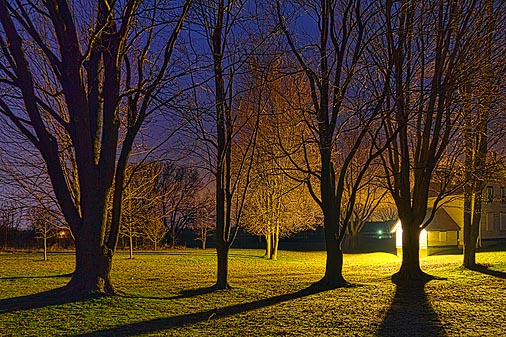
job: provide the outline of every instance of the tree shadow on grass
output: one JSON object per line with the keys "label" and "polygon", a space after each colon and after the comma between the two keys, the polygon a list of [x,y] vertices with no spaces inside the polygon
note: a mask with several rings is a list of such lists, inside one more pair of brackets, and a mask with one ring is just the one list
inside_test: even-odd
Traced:
{"label": "tree shadow on grass", "polygon": [[209,287],[206,287],[195,289],[184,290],[179,293],[179,295],[163,297],[164,296],[153,296],[137,295],[123,294],[119,294],[120,297],[127,298],[146,299],[165,300],[169,300],[182,299],[194,297],[204,295],[216,291],[216,289],[213,285]]}
{"label": "tree shadow on grass", "polygon": [[18,311],[35,309],[66,304],[68,303],[88,300],[93,298],[100,297],[100,295],[89,295],[85,297],[81,296],[63,296],[65,288],[63,287],[39,293],[11,298],[4,299],[0,299],[0,314]]}
{"label": "tree shadow on grass", "polygon": [[506,274],[505,272],[493,270],[489,269],[489,266],[485,265],[481,265],[479,264],[471,268],[470,269],[470,270],[493,276],[504,279],[506,279]]}
{"label": "tree shadow on grass", "polygon": [[416,281],[408,284],[403,282],[397,283],[394,297],[390,307],[377,333],[377,337],[398,337],[405,336],[414,337],[419,336],[444,337],[446,334],[438,317],[428,301],[424,288],[427,281]]}
{"label": "tree shadow on grass", "polygon": [[77,337],[117,336],[135,336],[143,334],[151,334],[184,326],[208,321],[212,319],[224,318],[238,314],[255,310],[319,293],[328,289],[317,285],[313,285],[309,287],[296,292],[277,296],[246,303],[238,304],[220,308],[194,313],[157,319],[124,325],[107,329],[76,335],[73,336]]}
{"label": "tree shadow on grass", "polygon": [[26,279],[30,279],[49,278],[69,278],[73,276],[73,273],[70,273],[66,274],[54,275],[34,276],[25,276],[5,277],[0,277],[0,280],[9,280]]}
{"label": "tree shadow on grass", "polygon": [[[79,302],[89,300],[95,298],[99,298],[105,296],[100,294],[92,294],[84,296],[72,296],[65,292],[65,287],[61,287],[47,291],[29,295],[3,299],[0,299],[0,314],[5,313],[42,308],[47,307],[61,305],[74,302]],[[135,295],[127,295],[121,292],[118,292],[117,296],[125,298],[157,299],[170,300],[194,297],[215,291],[215,287],[208,287],[191,290],[184,290],[179,295],[168,297],[163,297]],[[1,278],[2,279],[35,278],[64,277],[69,277],[73,274],[64,274],[66,275],[48,276]]]}

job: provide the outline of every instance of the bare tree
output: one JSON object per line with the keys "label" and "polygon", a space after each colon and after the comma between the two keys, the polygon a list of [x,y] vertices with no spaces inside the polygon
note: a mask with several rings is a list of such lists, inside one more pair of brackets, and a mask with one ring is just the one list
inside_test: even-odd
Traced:
{"label": "bare tree", "polygon": [[[242,38],[253,36],[251,29],[255,29],[252,19],[257,17],[255,13],[247,11],[251,8],[246,0],[234,1],[217,0],[213,1],[196,1],[195,24],[194,28],[206,39],[200,42],[207,48],[194,49],[194,57],[209,61],[204,81],[194,93],[193,101],[199,108],[198,117],[194,119],[199,133],[199,143],[208,168],[214,177],[215,195],[215,202],[217,269],[216,289],[228,289],[228,254],[239,224],[246,193],[248,189],[251,169],[249,165],[255,153],[256,127],[243,128],[248,124],[258,125],[258,109],[250,110],[244,108],[245,100],[242,88],[242,74],[253,51],[262,40]],[[207,84],[209,77],[212,85]],[[244,130],[253,130],[252,134]]]}
{"label": "bare tree", "polygon": [[141,164],[127,166],[127,175],[129,176],[124,191],[120,232],[121,236],[128,238],[129,244],[129,255],[132,260],[133,256],[133,244],[134,238],[141,237],[146,223],[152,221],[162,219],[163,215],[160,214],[158,205],[162,202],[161,196],[157,193],[156,186],[156,182],[161,172],[160,166],[153,163]]}
{"label": "bare tree", "polygon": [[[291,161],[300,173],[305,174],[304,180],[313,198],[322,209],[327,255],[325,274],[320,284],[331,288],[345,286],[347,282],[342,275],[343,257],[341,246],[353,209],[356,193],[367,168],[383,149],[382,145],[374,146],[378,140],[382,100],[385,95],[389,76],[388,69],[371,67],[366,52],[376,38],[375,5],[353,0],[331,1],[283,2],[276,0],[277,18],[297,67],[293,70],[305,76],[298,88],[311,100],[294,105],[299,113],[299,128],[303,125],[306,131],[301,136],[298,148],[287,150],[285,154],[303,153],[304,162]],[[367,140],[369,145],[367,158],[358,174],[349,199],[344,201],[344,183],[358,150]],[[347,152],[342,145],[344,139],[351,136],[352,145]],[[300,30],[301,24],[310,28]]]}
{"label": "bare tree", "polygon": [[489,153],[503,136],[504,128],[501,120],[505,117],[499,112],[503,104],[504,90],[503,86],[505,61],[504,28],[505,21],[503,18],[504,4],[489,0],[485,4],[485,9],[475,22],[478,36],[481,36],[482,42],[472,46],[475,50],[469,51],[481,56],[482,62],[472,62],[478,64],[479,68],[472,78],[463,83],[461,90],[463,98],[463,113],[464,117],[463,132],[465,182],[464,189],[464,254],[463,265],[467,268],[476,268],[476,252],[482,215],[483,190],[487,184],[497,176],[499,158],[493,158]]}
{"label": "bare tree", "polygon": [[[165,103],[156,99],[157,94],[170,100],[170,94],[160,95],[171,81],[167,74],[173,67],[171,61],[175,44],[192,0],[171,9],[148,2],[130,0],[119,2],[91,1],[85,5],[62,0],[38,3],[15,0],[0,3],[0,81],[2,89],[0,100],[0,111],[39,152],[46,165],[55,195],[62,212],[74,235],[76,246],[76,264],[72,279],[63,290],[66,294],[81,295],[93,293],[114,294],[110,272],[119,232],[124,176],[129,156],[137,134],[145,119]],[[108,194],[112,194],[111,219],[106,216]]]}
{"label": "bare tree", "polygon": [[403,258],[399,272],[393,276],[398,281],[426,279],[431,277],[421,271],[419,263],[419,236],[422,229],[428,225],[440,202],[448,191],[443,187],[433,199],[432,216],[426,219],[432,179],[439,164],[446,164],[440,160],[450,148],[449,145],[462,122],[461,115],[457,114],[458,92],[459,85],[471,75],[473,70],[464,60],[477,56],[469,52],[474,44],[479,42],[473,28],[473,23],[482,8],[484,1],[446,1],[438,0],[417,2],[407,1],[396,2],[387,0],[382,14],[386,27],[383,58],[388,60],[393,65],[390,95],[384,107],[393,113],[385,128],[388,137],[394,134],[394,129],[399,129],[384,159],[389,189],[398,209],[398,214],[402,224]]}
{"label": "bare tree", "polygon": [[48,260],[47,252],[48,250],[48,240],[55,237],[57,233],[55,225],[51,221],[47,213],[43,209],[39,208],[35,208],[30,216],[30,220],[35,230],[36,238],[41,239],[43,243],[43,251],[44,261]]}
{"label": "bare tree", "polygon": [[171,163],[160,163],[161,167],[161,171],[155,182],[155,186],[160,200],[160,204],[161,218],[166,229],[170,246],[174,249],[179,237],[184,229],[190,228],[195,222],[197,218],[197,214],[201,206],[197,199],[197,195],[204,187],[204,183],[198,170],[192,167],[184,167]]}

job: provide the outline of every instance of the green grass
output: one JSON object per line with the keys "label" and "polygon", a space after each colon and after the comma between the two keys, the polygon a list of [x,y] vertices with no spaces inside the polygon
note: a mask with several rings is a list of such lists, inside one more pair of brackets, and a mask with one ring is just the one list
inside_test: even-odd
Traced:
{"label": "green grass", "polygon": [[423,286],[406,289],[396,288],[389,278],[399,267],[400,259],[394,255],[382,253],[351,255],[345,255],[344,276],[353,285],[347,288],[318,292],[306,288],[320,279],[324,272],[325,256],[324,252],[281,252],[278,262],[261,259],[263,252],[258,250],[232,250],[230,257],[230,282],[233,287],[230,291],[206,292],[205,288],[211,286],[215,279],[215,251],[178,250],[158,253],[137,253],[133,261],[121,252],[114,258],[113,275],[115,285],[126,295],[75,302],[42,299],[36,294],[65,285],[73,268],[73,254],[52,253],[49,261],[44,262],[41,255],[32,253],[0,253],[0,336],[384,336],[506,336],[506,252],[478,253],[477,260],[489,267],[481,273],[460,268],[461,259],[459,255],[431,256],[421,260],[422,268],[427,272],[445,280],[434,280]]}

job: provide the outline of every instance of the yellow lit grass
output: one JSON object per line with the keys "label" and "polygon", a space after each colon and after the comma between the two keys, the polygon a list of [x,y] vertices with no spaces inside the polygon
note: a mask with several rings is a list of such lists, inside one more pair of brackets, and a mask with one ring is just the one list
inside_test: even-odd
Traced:
{"label": "yellow lit grass", "polygon": [[[40,308],[25,307],[14,311],[2,312],[2,306],[12,304],[16,297],[37,293],[64,285],[68,280],[67,274],[72,271],[73,259],[72,254],[50,254],[50,261],[44,262],[38,254],[0,254],[0,336],[286,336],[424,336],[423,331],[403,331],[385,332],[384,323],[397,313],[391,306],[397,289],[388,277],[399,268],[400,260],[394,255],[382,253],[345,255],[344,275],[352,287],[320,292],[296,293],[319,280],[324,271],[325,257],[324,252],[280,252],[279,261],[270,261],[262,258],[263,252],[258,250],[232,250],[230,257],[230,282],[234,288],[230,291],[211,292],[199,291],[213,285],[215,269],[215,255],[213,250],[178,250],[155,253],[137,253],[134,260],[128,259],[126,254],[120,253],[115,257],[113,273],[116,286],[123,292],[123,296],[47,306]],[[471,335],[506,335],[506,321],[504,291],[506,282],[503,278],[462,269],[460,255],[447,255],[422,258],[422,269],[444,280],[431,281],[425,287],[426,297],[442,335],[450,336]],[[487,264],[491,270],[506,272],[506,253],[502,252],[478,253],[478,262]]]}

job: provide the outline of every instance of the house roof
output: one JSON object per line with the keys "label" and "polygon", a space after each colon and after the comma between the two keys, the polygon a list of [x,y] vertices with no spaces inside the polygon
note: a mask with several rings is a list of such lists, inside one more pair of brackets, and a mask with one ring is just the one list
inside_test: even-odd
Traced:
{"label": "house roof", "polygon": [[[427,231],[460,231],[461,228],[455,221],[446,211],[444,208],[439,208],[436,212],[433,218],[429,224],[425,229]],[[394,232],[401,228],[400,221],[397,221],[391,231]],[[428,220],[432,210],[429,209],[425,218],[424,221]]]}
{"label": "house roof", "polygon": [[380,230],[384,231],[385,233],[390,232],[397,221],[398,220],[389,220],[387,221],[366,222],[361,230],[361,233],[377,233],[379,229]]}
{"label": "house roof", "polygon": [[[443,208],[439,208],[436,212],[433,218],[430,223],[426,228],[427,231],[459,231],[461,228],[453,219]],[[425,221],[430,215],[431,210],[429,210]]]}

